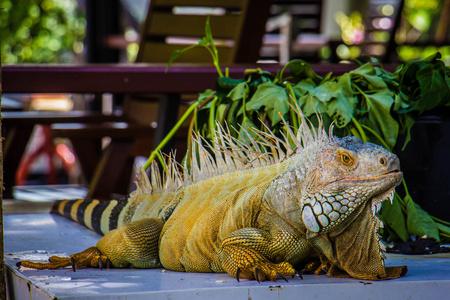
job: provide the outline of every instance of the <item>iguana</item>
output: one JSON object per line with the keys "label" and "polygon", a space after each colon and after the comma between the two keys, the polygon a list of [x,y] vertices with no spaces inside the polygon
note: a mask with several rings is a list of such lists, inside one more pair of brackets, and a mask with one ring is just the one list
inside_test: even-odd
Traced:
{"label": "iguana", "polygon": [[95,246],[67,258],[51,256],[48,263],[20,262],[22,266],[35,268],[88,267],[96,268],[108,265],[119,268],[165,268],[170,270],[192,272],[225,272],[238,279],[274,280],[299,273],[327,274],[332,277],[351,277],[370,280],[394,279],[406,274],[407,266],[384,267],[384,250],[377,231],[382,224],[377,215],[383,200],[392,199],[394,188],[403,180],[398,158],[380,146],[362,141],[354,137],[339,138],[332,135],[332,127],[327,134],[322,125],[316,130],[301,115],[302,123],[296,134],[285,124],[286,130],[282,138],[276,137],[270,130],[247,133],[239,139],[232,137],[228,130],[219,127],[209,147],[199,136],[194,136],[191,150],[190,169],[186,164],[182,167],[171,160],[163,179],[154,164],[151,168],[150,181],[143,171],[138,177],[137,189],[124,200],[101,201],[72,200],[56,201],[51,209],[104,235]]}

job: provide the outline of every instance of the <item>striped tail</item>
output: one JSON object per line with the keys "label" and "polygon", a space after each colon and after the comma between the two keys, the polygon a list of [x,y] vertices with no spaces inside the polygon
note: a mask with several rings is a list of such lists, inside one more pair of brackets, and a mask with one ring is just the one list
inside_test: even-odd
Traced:
{"label": "striped tail", "polygon": [[51,209],[51,213],[59,214],[65,217],[83,225],[92,230],[102,235],[111,230],[118,228],[123,224],[131,222],[131,220],[136,209],[136,205],[131,202],[128,197],[120,200],[112,200],[108,201],[96,200],[86,200],[82,199],[74,200],[58,200],[53,202]]}

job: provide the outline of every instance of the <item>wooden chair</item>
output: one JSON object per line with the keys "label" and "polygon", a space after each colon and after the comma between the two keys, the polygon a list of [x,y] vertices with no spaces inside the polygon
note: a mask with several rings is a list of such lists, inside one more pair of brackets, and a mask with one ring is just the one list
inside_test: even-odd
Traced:
{"label": "wooden chair", "polygon": [[[199,39],[205,35],[206,14],[210,14],[210,23],[213,36],[220,43],[217,43],[221,64],[244,63],[254,63],[259,57],[259,53],[266,22],[269,15],[269,10],[272,0],[217,0],[213,1],[207,0],[151,0],[147,16],[141,32],[141,39],[137,62],[168,62],[172,53]],[[205,49],[197,48],[185,53],[177,59],[178,62],[199,63],[210,63],[211,59]],[[202,7],[207,9],[202,12]]]}
{"label": "wooden chair", "polygon": [[271,10],[272,15],[269,18],[266,28],[268,33],[264,37],[264,42],[261,51],[263,59],[274,59],[285,65],[289,61],[295,58],[299,58],[304,59],[310,62],[315,62],[319,61],[319,52],[321,48],[328,45],[328,38],[322,34],[322,28],[323,0],[274,0]]}
{"label": "wooden chair", "polygon": [[[71,140],[81,165],[82,171],[89,183],[88,198],[109,198],[112,193],[128,194],[130,178],[135,156],[140,155],[148,156],[152,148],[160,142],[176,121],[181,97],[179,93],[160,95],[158,98],[139,95],[126,95],[122,115],[105,116],[99,117],[97,122],[91,118],[89,123],[80,118],[52,120],[51,116],[42,119],[38,116],[30,121],[36,124],[46,123],[51,125],[53,137],[65,137]],[[220,59],[222,65],[236,63],[253,63],[257,60],[271,0],[226,0],[218,1],[196,0],[183,1],[179,0],[151,0],[147,17],[142,29],[140,47],[137,62],[167,62],[173,51],[185,47],[187,42],[203,37],[207,15],[198,14],[198,9],[205,6],[214,10],[210,20],[212,33],[217,42]],[[196,48],[179,57],[178,62],[203,63],[212,62],[206,49]],[[99,155],[96,149],[95,141],[105,136],[111,138],[111,142]],[[183,139],[188,135],[186,131],[177,137],[179,147],[185,144]],[[194,8],[194,14],[187,14],[190,8]],[[15,122],[21,122],[20,118],[16,117]]]}
{"label": "wooden chair", "polygon": [[[396,50],[397,45],[395,39],[396,33],[400,26],[402,14],[405,2],[404,0],[392,0],[380,1],[370,0],[367,4],[366,14],[364,18],[364,24],[366,28],[365,33],[364,41],[361,47],[362,53],[378,58],[382,63],[388,63],[396,60],[397,55]],[[382,32],[386,34],[390,37],[384,41],[379,41],[374,38],[378,33],[379,36]],[[388,5],[394,10],[388,14],[385,14],[381,8],[386,5]],[[384,21],[386,24],[382,25],[380,21]]]}

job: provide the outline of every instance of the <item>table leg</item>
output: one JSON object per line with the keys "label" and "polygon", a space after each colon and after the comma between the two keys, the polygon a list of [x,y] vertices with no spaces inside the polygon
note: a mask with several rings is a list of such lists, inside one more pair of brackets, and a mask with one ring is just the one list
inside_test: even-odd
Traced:
{"label": "table leg", "polygon": [[4,174],[4,187],[3,198],[13,198],[13,187],[15,184],[15,174],[18,168],[34,127],[34,125],[13,126],[9,128],[4,124],[4,132],[5,140],[3,152]]}

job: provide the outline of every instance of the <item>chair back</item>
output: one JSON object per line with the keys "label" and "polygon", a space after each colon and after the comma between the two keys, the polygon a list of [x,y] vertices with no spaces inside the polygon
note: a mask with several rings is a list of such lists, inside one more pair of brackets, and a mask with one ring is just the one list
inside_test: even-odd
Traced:
{"label": "chair back", "polygon": [[[271,0],[151,0],[148,10],[148,14],[141,31],[141,39],[137,62],[167,63],[175,50],[182,49],[191,44],[196,44],[199,39],[205,36],[205,26],[207,17],[209,14],[211,29],[219,55],[220,64],[245,63],[255,63],[258,59],[263,35],[265,31],[265,24],[268,17]],[[211,63],[211,57],[207,51],[200,46],[184,53],[177,58],[177,62],[194,63]]]}

